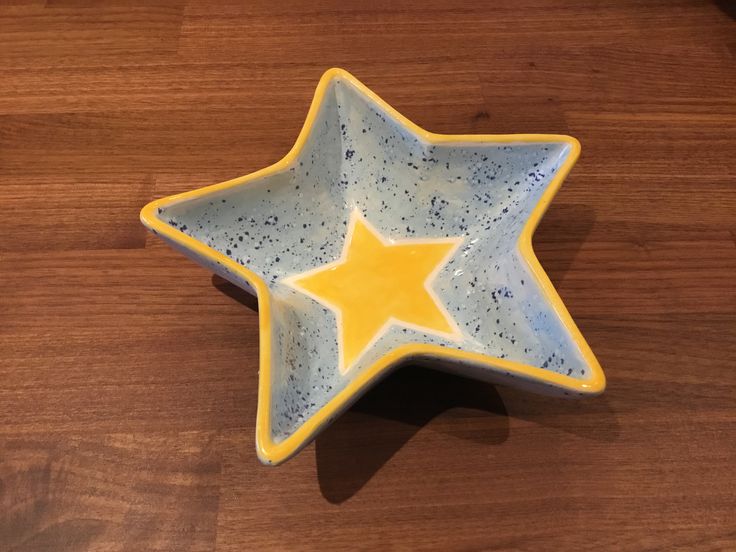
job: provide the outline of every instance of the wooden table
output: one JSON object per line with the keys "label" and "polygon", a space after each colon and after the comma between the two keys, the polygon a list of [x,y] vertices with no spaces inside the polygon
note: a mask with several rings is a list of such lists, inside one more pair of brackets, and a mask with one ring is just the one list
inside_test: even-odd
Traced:
{"label": "wooden table", "polygon": [[[0,7],[0,550],[497,550],[736,550],[736,27],[733,7],[726,1],[580,2],[503,1],[482,6],[480,2],[329,2],[113,2],[96,6],[83,0],[30,0]],[[296,458],[277,469],[261,467],[254,452],[257,375],[257,313],[244,295],[163,245],[138,222],[138,209],[151,199],[245,174],[280,159],[296,137],[320,74],[330,66],[344,66],[418,124],[442,133],[568,132],[583,143],[583,155],[535,235],[536,252],[608,374],[606,395],[581,402],[547,399],[407,366],[380,385]]]}

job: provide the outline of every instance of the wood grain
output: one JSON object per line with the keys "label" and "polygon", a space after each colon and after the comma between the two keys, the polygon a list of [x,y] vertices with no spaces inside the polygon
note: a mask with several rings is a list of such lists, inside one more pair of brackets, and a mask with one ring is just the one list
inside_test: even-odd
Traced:
{"label": "wood grain", "polygon": [[[736,25],[730,4],[691,0],[595,3],[531,0],[482,3],[466,1],[270,2],[30,0],[0,4],[0,390],[0,550],[18,550],[734,550],[736,546]],[[565,132],[580,138],[584,153],[534,236],[537,253],[607,373],[609,385],[604,396],[581,402],[551,400],[408,366],[384,381],[296,458],[276,470],[259,466],[253,449],[258,360],[257,312],[246,296],[163,246],[139,226],[138,209],[150,199],[245,174],[280,159],[298,134],[319,75],[332,65],[344,66],[418,124],[437,132]]]}

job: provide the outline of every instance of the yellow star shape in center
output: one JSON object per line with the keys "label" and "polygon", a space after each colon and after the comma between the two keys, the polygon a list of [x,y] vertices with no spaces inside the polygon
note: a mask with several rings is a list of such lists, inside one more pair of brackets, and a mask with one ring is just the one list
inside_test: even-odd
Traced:
{"label": "yellow star shape in center", "polygon": [[352,213],[341,257],[336,261],[284,279],[283,283],[305,294],[334,312],[337,326],[339,372],[345,374],[394,324],[457,341],[463,338],[461,331],[432,288],[432,283],[439,271],[446,265],[462,242],[462,238],[387,240],[356,209]]}

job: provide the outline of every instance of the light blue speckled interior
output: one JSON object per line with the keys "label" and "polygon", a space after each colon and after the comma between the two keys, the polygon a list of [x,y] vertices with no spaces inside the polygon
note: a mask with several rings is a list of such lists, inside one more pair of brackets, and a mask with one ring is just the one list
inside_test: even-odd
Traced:
{"label": "light blue speckled interior", "polygon": [[400,343],[415,341],[459,347],[438,337],[393,326],[345,377],[338,372],[335,316],[312,299],[280,283],[280,279],[336,260],[341,254],[350,213],[356,207],[385,236],[398,239],[465,236],[463,246],[438,276],[434,288],[466,336],[459,348],[511,360],[582,379],[590,377],[579,350],[539,290],[517,250],[517,240],[528,215],[570,150],[564,143],[519,143],[505,145],[428,145],[411,134],[346,81],[335,79],[331,83],[312,131],[298,161],[286,172],[200,199],[174,204],[158,214],[162,219],[253,270],[267,282],[272,292],[272,425],[274,441],[281,441],[344,387],[347,381]]}

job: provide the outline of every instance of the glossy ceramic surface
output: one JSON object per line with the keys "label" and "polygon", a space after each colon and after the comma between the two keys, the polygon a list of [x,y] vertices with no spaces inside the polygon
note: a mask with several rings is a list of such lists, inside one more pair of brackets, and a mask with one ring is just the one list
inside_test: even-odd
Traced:
{"label": "glossy ceramic surface", "polygon": [[564,395],[596,394],[606,385],[600,367],[531,251],[531,233],[580,151],[576,139],[559,135],[445,136],[428,133],[404,118],[345,71],[332,69],[321,80],[302,133],[292,151],[278,164],[240,179],[153,202],[142,210],[142,222],[181,251],[234,283],[258,294],[261,332],[261,356],[257,442],[258,455],[265,463],[279,463],[292,455],[381,376],[408,358],[473,377]]}

